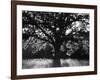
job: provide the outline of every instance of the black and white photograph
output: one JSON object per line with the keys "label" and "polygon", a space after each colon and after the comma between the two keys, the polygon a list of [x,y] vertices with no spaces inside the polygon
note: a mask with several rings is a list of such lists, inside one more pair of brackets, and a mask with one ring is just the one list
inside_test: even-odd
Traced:
{"label": "black and white photograph", "polygon": [[67,76],[96,74],[97,72],[97,60],[96,62],[97,56],[97,7],[93,5],[81,5],[75,4],[77,5],[71,4],[50,3],[34,2],[30,2],[16,1],[18,2],[13,2],[12,13],[12,77],[15,78],[19,79],[26,78],[37,78],[50,77]]}
{"label": "black and white photograph", "polygon": [[89,54],[90,56],[89,49],[89,41],[90,23],[90,19],[89,14],[83,13],[72,13],[54,12],[48,12],[30,11],[25,10],[23,11],[22,12],[22,50],[22,67],[23,69],[38,68],[44,68],[57,67],[61,67],[80,66],[88,66],[89,64]]}

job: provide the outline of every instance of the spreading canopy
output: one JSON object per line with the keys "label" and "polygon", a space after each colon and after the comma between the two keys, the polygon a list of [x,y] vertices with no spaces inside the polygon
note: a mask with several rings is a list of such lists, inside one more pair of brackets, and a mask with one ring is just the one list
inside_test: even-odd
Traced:
{"label": "spreading canopy", "polygon": [[60,50],[61,45],[70,40],[74,42],[74,41],[78,42],[76,41],[86,39],[88,40],[89,34],[89,14],[83,13],[71,13],[55,12],[46,12],[30,11],[22,11],[22,22],[23,32],[22,30],[23,34],[23,39],[27,39],[31,36],[46,42],[48,42],[53,45],[53,46],[55,50],[56,52],[56,50]]}

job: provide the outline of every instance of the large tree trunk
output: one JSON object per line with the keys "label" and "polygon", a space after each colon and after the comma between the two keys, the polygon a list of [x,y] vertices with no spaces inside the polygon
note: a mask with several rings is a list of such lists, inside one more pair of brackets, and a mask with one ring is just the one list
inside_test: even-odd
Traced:
{"label": "large tree trunk", "polygon": [[59,52],[60,45],[56,45],[55,48],[55,53],[53,63],[53,67],[60,67],[61,65],[60,58],[59,54],[60,56],[60,50]]}
{"label": "large tree trunk", "polygon": [[59,58],[53,60],[53,67],[60,67],[61,65],[60,58],[58,59]]}

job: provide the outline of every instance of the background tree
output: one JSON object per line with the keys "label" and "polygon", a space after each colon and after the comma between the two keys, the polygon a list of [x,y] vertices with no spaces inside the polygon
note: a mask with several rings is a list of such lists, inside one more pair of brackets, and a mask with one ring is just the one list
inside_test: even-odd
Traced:
{"label": "background tree", "polygon": [[[54,60],[54,64],[56,64],[56,67],[60,66],[60,59],[62,51],[61,46],[63,45],[64,48],[64,43],[68,44],[66,43],[74,44],[75,42],[80,44],[77,45],[81,48],[82,46],[82,44],[81,44],[83,40],[85,40],[89,41],[89,14],[77,13],[70,13],[54,12],[45,12],[23,11],[22,14],[22,18],[23,34],[23,41],[29,39],[29,37],[33,37],[40,40],[44,41],[52,45],[54,50],[54,55],[53,53],[54,57],[53,56]],[[63,52],[67,52],[68,50],[69,49],[65,49]],[[65,45],[67,48],[69,47]],[[71,46],[70,50],[72,48]],[[74,51],[75,53],[75,50]]]}

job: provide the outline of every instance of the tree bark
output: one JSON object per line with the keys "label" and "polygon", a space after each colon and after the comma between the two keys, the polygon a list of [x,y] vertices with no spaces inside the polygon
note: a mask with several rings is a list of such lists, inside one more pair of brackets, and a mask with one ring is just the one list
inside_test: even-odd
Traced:
{"label": "tree bark", "polygon": [[61,65],[59,53],[60,55],[60,52],[58,46],[56,46],[55,49],[55,53],[53,63],[53,67],[60,67]]}
{"label": "tree bark", "polygon": [[57,58],[53,60],[53,67],[61,67],[60,57],[59,59]]}

